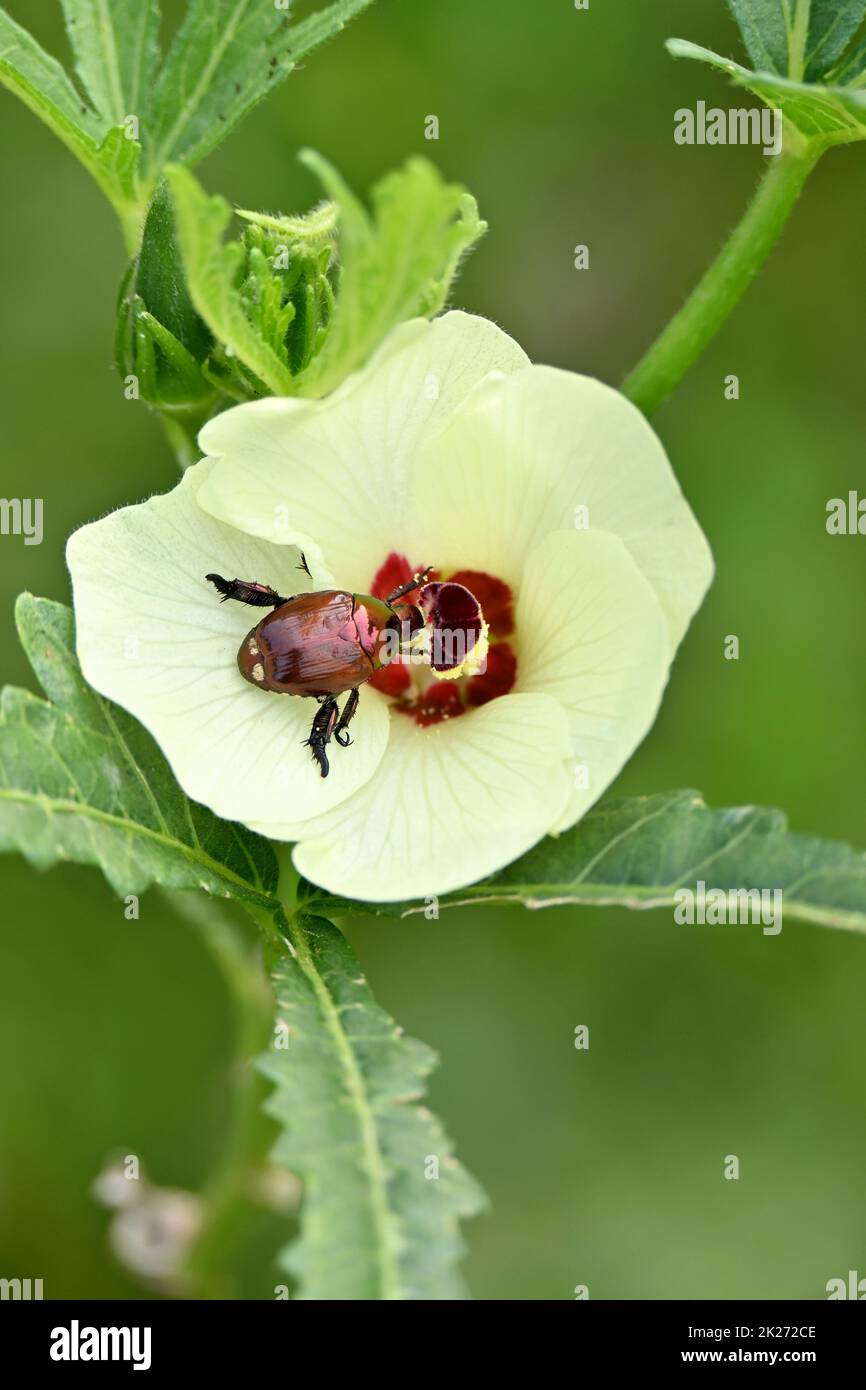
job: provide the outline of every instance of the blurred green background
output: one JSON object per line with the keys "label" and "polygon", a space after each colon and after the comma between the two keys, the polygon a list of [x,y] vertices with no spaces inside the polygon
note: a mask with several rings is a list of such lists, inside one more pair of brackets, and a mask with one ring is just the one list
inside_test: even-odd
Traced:
{"label": "blurred green background", "polygon": [[[665,913],[559,910],[533,914],[495,909],[399,923],[358,920],[350,932],[376,994],[407,1029],[440,1049],[431,1101],[492,1197],[492,1210],[468,1227],[467,1281],[477,1299],[569,1299],[579,1283],[595,1298],[822,1298],[827,1279],[866,1268],[866,941],[792,923],[775,939],[748,927],[682,929]],[[757,150],[676,147],[672,112],[696,101],[743,104],[711,71],[667,57],[662,40],[678,34],[740,57],[739,40],[721,0],[595,1],[582,13],[569,0],[382,1],[280,88],[199,172],[204,182],[243,206],[300,211],[319,196],[294,154],[307,143],[324,152],[359,190],[416,150],[475,192],[491,230],[464,270],[456,302],[499,321],[537,359],[618,381],[684,297],[745,204],[761,168]],[[866,654],[862,625],[866,539],[825,534],[826,500],[865,487],[863,333],[866,149],[836,151],[818,169],[782,243],[736,316],[655,422],[714,549],[719,577],[679,656],[659,722],[617,785],[625,793],[694,785],[716,804],[762,802],[786,808],[796,828],[866,844],[862,741]],[[131,1297],[139,1290],[106,1250],[106,1217],[87,1190],[109,1151],[136,1152],[159,1183],[198,1188],[214,1169],[224,1132],[233,1018],[218,975],[197,933],[155,892],[142,899],[141,920],[129,922],[97,873],[69,867],[44,876],[4,860],[0,1010],[0,1275],[43,1277],[46,1296]],[[111,364],[112,305],[124,263],[119,234],[95,187],[51,135],[4,91],[0,104],[3,493],[45,498],[45,543],[0,539],[3,679],[32,684],[13,631],[12,604],[19,589],[68,599],[62,545],[74,526],[173,484],[175,467],[145,406],[125,401]],[[267,1256],[283,1228],[273,1219],[255,1258],[239,1259],[238,1295],[269,1297],[275,1280]],[[9,10],[65,59],[58,6],[10,0]],[[741,401],[724,401],[723,378],[734,371],[741,379]],[[591,271],[573,270],[574,244],[591,246]],[[725,635],[740,636],[740,662],[723,660]],[[740,1156],[740,1181],[722,1179],[726,1154]],[[573,1049],[576,1024],[590,1026],[590,1051]],[[426,115],[440,117],[439,143],[423,140]]]}

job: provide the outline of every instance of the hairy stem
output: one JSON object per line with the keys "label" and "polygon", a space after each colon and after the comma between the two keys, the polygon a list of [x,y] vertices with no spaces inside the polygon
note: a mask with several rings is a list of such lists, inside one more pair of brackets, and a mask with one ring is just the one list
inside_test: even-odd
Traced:
{"label": "hairy stem", "polygon": [[696,362],[740,300],[779,237],[800,194],[825,145],[817,140],[805,141],[795,130],[785,125],[785,153],[773,158],[745,215],[688,300],[622,384],[623,393],[648,416],[658,408]]}
{"label": "hairy stem", "polygon": [[160,423],[179,470],[182,474],[192,464],[197,461],[200,456],[195,444],[195,440],[180,422],[163,412],[159,412]]}

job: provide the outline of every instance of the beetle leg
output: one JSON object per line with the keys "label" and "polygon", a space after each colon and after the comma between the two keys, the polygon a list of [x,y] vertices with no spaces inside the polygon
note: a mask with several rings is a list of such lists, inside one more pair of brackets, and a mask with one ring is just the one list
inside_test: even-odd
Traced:
{"label": "beetle leg", "polygon": [[322,701],[313,721],[310,735],[305,744],[311,748],[314,759],[318,764],[323,778],[328,777],[329,765],[326,749],[334,730],[338,715],[338,706],[334,697],[326,697]]}
{"label": "beetle leg", "polygon": [[384,601],[390,605],[424,583],[434,566],[427,566],[424,570],[413,576],[412,580],[395,589]]}
{"label": "beetle leg", "polygon": [[215,587],[222,596],[222,603],[228,599],[234,599],[251,606],[274,607],[284,603],[288,600],[268,587],[254,582],[243,581],[238,579],[228,580],[217,574],[211,573],[205,576]]}
{"label": "beetle leg", "polygon": [[345,731],[347,726],[356,713],[359,701],[359,688],[353,688],[350,693],[342,712],[333,732],[333,736],[341,747],[349,747],[352,741]]}

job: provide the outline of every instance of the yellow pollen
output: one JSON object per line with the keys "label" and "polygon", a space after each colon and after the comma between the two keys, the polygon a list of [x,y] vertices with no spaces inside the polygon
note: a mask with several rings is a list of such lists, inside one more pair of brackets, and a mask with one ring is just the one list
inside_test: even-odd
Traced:
{"label": "yellow pollen", "polygon": [[477,641],[459,666],[446,670],[437,670],[436,675],[438,679],[447,680],[455,680],[465,676],[474,676],[484,671],[489,650],[489,625],[484,621],[482,615],[482,629]]}

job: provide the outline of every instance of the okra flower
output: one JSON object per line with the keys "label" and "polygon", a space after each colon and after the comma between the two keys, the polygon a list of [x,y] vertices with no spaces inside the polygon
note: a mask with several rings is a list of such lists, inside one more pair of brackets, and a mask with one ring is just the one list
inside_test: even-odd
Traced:
{"label": "okra flower", "polygon": [[[188,796],[275,839],[293,841],[298,871],[332,892],[364,900],[395,900],[447,892],[490,875],[539,841],[573,826],[613,780],[654,721],[676,649],[712,578],[710,552],[651,427],[623,397],[598,381],[531,363],[514,341],[485,319],[453,311],[434,321],[412,321],[395,330],[364,369],[323,400],[270,398],[236,407],[210,421],[199,438],[204,457],[171,493],[116,512],[74,534],[69,543],[81,666],[91,685],[133,713],[155,735]],[[261,613],[219,599],[204,577],[213,571],[266,585],[283,597],[327,589],[384,598],[427,565],[474,596],[489,646],[482,668],[442,673],[408,659],[386,665],[362,685],[350,748],[331,748],[327,779],[302,745],[309,735],[315,701],[257,688],[238,671],[237,651]]]}

